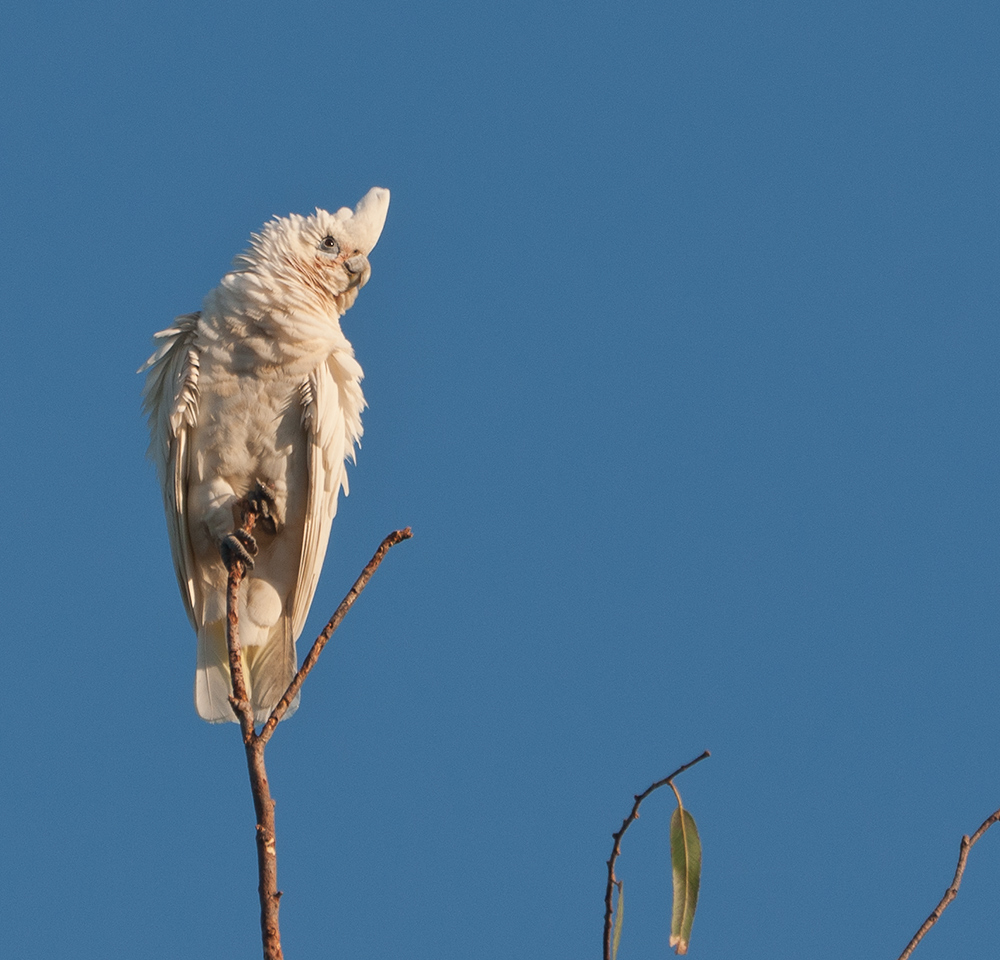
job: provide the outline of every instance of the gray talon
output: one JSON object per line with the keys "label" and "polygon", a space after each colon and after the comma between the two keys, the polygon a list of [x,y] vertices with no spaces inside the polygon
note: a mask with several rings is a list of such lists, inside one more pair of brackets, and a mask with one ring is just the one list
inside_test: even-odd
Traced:
{"label": "gray talon", "polygon": [[233,561],[238,561],[242,563],[247,571],[254,568],[253,556],[257,554],[258,548],[255,539],[249,534],[242,530],[237,530],[225,537],[220,545],[220,551],[224,563],[227,569],[231,569]]}
{"label": "gray talon", "polygon": [[255,488],[249,495],[247,499],[249,506],[259,517],[258,521],[265,531],[273,535],[278,533],[283,526],[284,518],[282,511],[277,506],[275,489],[273,485],[258,479]]}

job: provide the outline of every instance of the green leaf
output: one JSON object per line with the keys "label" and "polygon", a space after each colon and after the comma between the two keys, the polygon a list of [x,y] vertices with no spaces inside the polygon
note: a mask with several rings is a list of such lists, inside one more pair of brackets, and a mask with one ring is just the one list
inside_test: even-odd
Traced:
{"label": "green leaf", "polygon": [[670,831],[671,859],[673,882],[673,905],[670,944],[678,955],[687,953],[699,891],[702,856],[701,845],[694,819],[688,811],[679,806],[671,816]]}
{"label": "green leaf", "polygon": [[618,893],[613,931],[612,950],[611,960],[616,960],[621,935],[623,919],[623,880],[617,883],[618,889]]}

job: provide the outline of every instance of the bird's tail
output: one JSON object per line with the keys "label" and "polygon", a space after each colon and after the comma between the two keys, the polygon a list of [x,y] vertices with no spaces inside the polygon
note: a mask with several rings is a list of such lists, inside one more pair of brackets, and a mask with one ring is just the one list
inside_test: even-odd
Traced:
{"label": "bird's tail", "polygon": [[[293,679],[296,671],[296,656],[289,618],[283,616],[271,629],[266,643],[242,648],[244,676],[256,724],[265,721]],[[238,720],[228,699],[232,692],[224,619],[219,619],[203,626],[198,635],[198,655],[195,688],[195,702],[198,713],[205,720],[215,723]],[[289,717],[297,708],[300,700],[296,695],[284,716]]]}
{"label": "bird's tail", "polygon": [[[270,714],[294,678],[297,668],[296,652],[290,617],[283,615],[272,628],[265,644],[244,648],[244,660],[249,668],[249,694],[256,722],[263,722]],[[284,716],[290,716],[298,707],[300,697],[296,696]]]}

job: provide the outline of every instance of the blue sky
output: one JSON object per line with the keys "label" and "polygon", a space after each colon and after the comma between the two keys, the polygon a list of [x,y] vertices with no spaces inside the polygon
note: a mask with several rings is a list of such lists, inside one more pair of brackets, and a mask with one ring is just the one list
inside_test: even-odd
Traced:
{"label": "blue sky", "polygon": [[[0,270],[7,365],[0,392],[8,490],[3,571],[8,692],[0,706],[1,938],[10,957],[248,957],[259,951],[251,803],[236,728],[204,725],[192,710],[194,643],[176,590],[134,373],[172,316],[193,310],[269,216],[352,204],[375,183],[394,195],[370,282],[343,324],[366,371],[365,435],[301,647],[321,627],[385,532],[411,524],[415,538],[394,550],[307,682],[300,712],[277,732],[267,754],[277,811],[285,955],[430,958],[599,957],[606,857],[633,794],[708,747],[714,755],[678,784],[703,833],[705,869],[691,957],[896,957],[950,881],[960,838],[1000,805],[996,756],[1000,535],[998,433],[998,7],[984,3],[508,3],[209,3],[51,4],[8,9],[0,50],[5,135]],[[629,900],[621,960],[667,953],[669,796],[655,795],[627,836],[619,866]],[[961,893],[917,956],[995,957],[1000,855],[992,832],[974,850]]]}

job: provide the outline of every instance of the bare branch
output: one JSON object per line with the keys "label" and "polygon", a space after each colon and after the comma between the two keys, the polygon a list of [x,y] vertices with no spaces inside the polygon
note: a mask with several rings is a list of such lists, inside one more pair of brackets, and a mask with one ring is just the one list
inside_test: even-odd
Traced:
{"label": "bare branch", "polygon": [[413,536],[410,526],[386,536],[323,630],[317,638],[285,693],[277,704],[258,735],[264,742],[268,741],[277,725],[281,720],[300,689],[305,679],[316,663],[324,647],[363,590],[391,547]]}
{"label": "bare branch", "polygon": [[987,818],[971,838],[967,835],[961,838],[959,856],[953,880],[941,900],[923,924],[897,960],[908,960],[914,949],[927,933],[938,921],[946,908],[956,897],[962,880],[969,852],[974,845],[992,825],[1000,820],[1000,808]]}
{"label": "bare branch", "polygon": [[[318,659],[320,653],[391,547],[413,535],[408,526],[386,537],[315,643],[288,689],[258,734],[254,729],[254,717],[246,689],[238,627],[238,608],[239,588],[245,573],[243,561],[230,557],[227,587],[227,641],[233,693],[229,700],[239,720],[245,751],[256,817],[256,839],[263,952],[264,960],[283,960],[278,917],[281,893],[277,888],[275,820],[274,812],[275,802],[271,796],[264,760],[264,752],[268,740]],[[258,516],[249,500],[241,504],[241,530],[250,536]]]}
{"label": "bare branch", "polygon": [[604,960],[610,960],[611,956],[613,905],[613,891],[618,882],[614,869],[617,859],[621,852],[621,840],[630,825],[638,818],[640,805],[654,790],[668,784],[673,788],[672,780],[688,769],[710,756],[710,752],[706,750],[698,757],[680,767],[668,776],[652,784],[640,794],[634,796],[634,804],[630,813],[625,819],[619,831],[613,834],[614,845],[610,859],[607,861],[608,873],[605,901],[605,907],[603,952]]}
{"label": "bare branch", "polygon": [[[227,586],[227,642],[233,691],[230,701],[239,719],[246,757],[256,817],[256,839],[259,883],[258,888],[261,915],[260,919],[264,960],[283,960],[278,915],[281,894],[277,889],[274,802],[271,796],[264,763],[264,745],[255,734],[253,711],[248,699],[243,671],[238,625],[238,606],[239,588],[245,572],[242,561],[230,558]],[[250,535],[258,516],[245,500],[241,505],[242,519],[240,530]]]}

